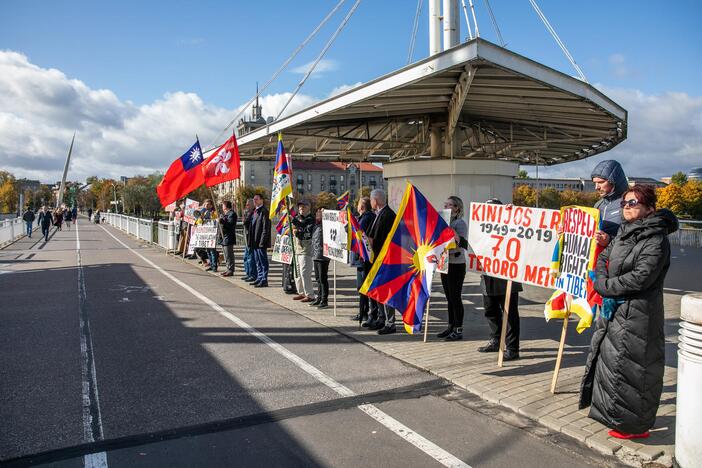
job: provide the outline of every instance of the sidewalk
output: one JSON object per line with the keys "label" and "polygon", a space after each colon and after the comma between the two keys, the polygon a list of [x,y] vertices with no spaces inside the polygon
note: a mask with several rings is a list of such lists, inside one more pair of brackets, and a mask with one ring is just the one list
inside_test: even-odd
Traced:
{"label": "sidewalk", "polygon": [[[258,290],[237,279],[229,281],[260,296],[361,342],[381,352],[450,381],[490,402],[504,406],[549,428],[567,435],[606,455],[616,456],[621,462],[634,466],[671,466],[674,449],[677,355],[677,337],[680,297],[666,293],[666,363],[663,392],[657,419],[650,438],[642,442],[622,441],[608,436],[606,427],[587,417],[587,410],[577,410],[580,382],[589,348],[591,329],[578,336],[573,321],[569,326],[556,395],[549,393],[563,321],[544,322],[543,307],[551,291],[528,286],[520,296],[521,338],[520,360],[505,363],[503,368],[497,368],[497,354],[478,353],[476,349],[487,341],[489,329],[484,317],[478,275],[469,273],[464,284],[463,293],[465,309],[464,340],[459,342],[445,342],[434,335],[446,327],[446,303],[438,277],[432,287],[428,343],[423,343],[422,336],[410,336],[400,329],[395,335],[381,336],[360,327],[348,318],[356,314],[358,302],[355,286],[355,269],[337,263],[337,317],[332,308],[321,311],[295,301],[281,289],[281,264],[271,263],[268,288]],[[333,295],[332,273],[335,262],[331,262],[329,276]],[[237,250],[236,256],[239,267],[243,253]],[[238,278],[243,274],[239,269],[233,278]]]}

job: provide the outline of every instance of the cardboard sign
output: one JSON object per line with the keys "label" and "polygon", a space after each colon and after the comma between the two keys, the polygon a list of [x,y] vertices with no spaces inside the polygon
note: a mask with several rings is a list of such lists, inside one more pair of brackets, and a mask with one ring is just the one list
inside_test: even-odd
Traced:
{"label": "cardboard sign", "polygon": [[198,201],[187,198],[185,202],[183,218],[188,224],[194,224],[196,219],[194,212],[199,209],[200,205]]}
{"label": "cardboard sign", "polygon": [[558,276],[555,281],[554,287],[575,297],[585,299],[587,298],[586,288],[588,271],[594,270],[596,259],[596,245],[595,234],[598,230],[599,220],[599,210],[594,208],[575,206],[568,206],[561,209],[563,232],[558,245],[559,255],[554,269],[558,271]]}
{"label": "cardboard sign", "polygon": [[348,221],[346,210],[339,211],[333,210],[324,210],[322,217],[323,241],[323,255],[333,260],[346,263],[348,260],[348,251],[347,228]]}
{"label": "cardboard sign", "polygon": [[273,248],[272,255],[272,260],[279,263],[290,264],[292,263],[292,250],[291,239],[290,235],[277,235],[275,241]]}
{"label": "cardboard sign", "polygon": [[206,224],[193,226],[191,230],[191,234],[188,249],[188,254],[192,254],[196,248],[207,248],[211,249],[216,247],[218,231],[217,225],[214,222]]}
{"label": "cardboard sign", "polygon": [[469,218],[467,262],[469,271],[486,274],[490,276],[543,287],[553,287],[553,279],[550,274],[551,262],[554,249],[558,241],[557,230],[561,216],[560,211],[555,210],[516,206],[507,209],[506,205],[479,203],[471,203]]}
{"label": "cardboard sign", "polygon": [[164,210],[167,212],[171,213],[175,211],[177,207],[176,202],[173,202],[165,207]]}

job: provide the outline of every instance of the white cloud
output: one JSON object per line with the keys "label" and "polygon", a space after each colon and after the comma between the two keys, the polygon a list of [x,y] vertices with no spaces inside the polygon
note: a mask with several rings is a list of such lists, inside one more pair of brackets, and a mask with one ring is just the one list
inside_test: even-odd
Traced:
{"label": "white cloud", "polygon": [[615,77],[620,79],[629,78],[637,74],[635,72],[628,64],[624,55],[620,53],[616,53],[609,56],[608,60],[610,67],[611,72]]}
{"label": "white cloud", "polygon": [[[31,63],[26,56],[12,51],[0,51],[0,139],[0,167],[18,176],[52,182],[59,180],[73,131],[77,132],[69,176],[70,180],[83,180],[88,176],[115,177],[164,171],[172,161],[191,145],[197,132],[203,145],[208,146],[227,123],[232,119],[239,109],[229,109],[206,103],[197,94],[181,92],[167,93],[160,99],[145,105],[138,106],[129,101],[121,101],[111,90],[95,90],[55,69],[41,68]],[[275,116],[290,97],[290,93],[261,96],[264,114]],[[298,93],[283,114],[288,115],[317,101],[314,97]]]}
{"label": "white cloud", "polygon": [[335,87],[329,94],[329,98],[346,92],[363,84],[362,82],[357,82],[357,83],[349,85],[343,85]]}
{"label": "white cloud", "polygon": [[[334,60],[328,59],[321,59],[315,68],[312,76],[316,76],[321,75],[326,72],[329,72],[338,70],[339,66],[338,62]],[[307,63],[300,66],[296,67],[291,70],[293,73],[302,74],[306,74],[310,69],[314,63],[313,61]]]}
{"label": "white cloud", "polygon": [[[590,171],[598,161],[609,159],[617,159],[622,164],[627,175],[637,177],[651,177],[658,178],[668,176],[678,171],[688,172],[691,168],[702,166],[702,96],[691,96],[685,93],[671,92],[655,95],[649,95],[637,90],[616,88],[597,85],[599,89],[628,111],[628,135],[625,141],[613,149],[601,155],[580,161],[540,169],[540,175],[547,177],[589,177]],[[534,174],[533,167],[528,167],[530,173]]]}

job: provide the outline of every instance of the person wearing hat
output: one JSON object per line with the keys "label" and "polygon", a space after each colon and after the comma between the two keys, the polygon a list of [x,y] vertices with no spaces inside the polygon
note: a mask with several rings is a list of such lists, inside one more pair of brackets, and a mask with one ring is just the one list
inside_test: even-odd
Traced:
{"label": "person wearing hat", "polygon": [[312,236],[315,225],[315,218],[311,215],[309,202],[302,200],[297,203],[298,211],[296,216],[291,219],[295,245],[295,257],[297,270],[297,274],[295,278],[296,287],[298,295],[292,298],[303,302],[310,302],[314,301],[314,292],[312,282],[313,261],[312,254]]}
{"label": "person wearing hat", "polygon": [[[479,353],[499,352],[500,339],[504,313],[504,306],[506,298],[507,280],[481,274],[481,290],[483,298],[484,313],[490,328],[490,339],[486,345],[478,348]],[[520,321],[518,307],[518,297],[522,287],[521,283],[512,281],[507,330],[505,341],[506,350],[503,356],[503,361],[509,361],[519,359],[519,345]],[[501,200],[494,198],[485,201],[490,204],[503,204]],[[512,205],[507,205],[506,209],[511,209]]]}
{"label": "person wearing hat", "polygon": [[616,235],[620,225],[623,221],[623,211],[620,205],[624,192],[629,189],[628,182],[622,167],[618,161],[612,160],[605,160],[596,165],[591,174],[591,178],[601,198],[594,206],[600,211],[601,231],[596,232],[596,241],[601,247],[606,247]]}

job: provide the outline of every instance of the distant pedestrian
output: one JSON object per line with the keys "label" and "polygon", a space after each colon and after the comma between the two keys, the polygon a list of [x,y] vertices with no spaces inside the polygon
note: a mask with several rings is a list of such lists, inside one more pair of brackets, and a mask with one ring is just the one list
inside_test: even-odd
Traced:
{"label": "distant pedestrian", "polygon": [[322,220],[323,208],[318,208],[316,213],[314,229],[312,235],[312,256],[314,265],[315,279],[317,283],[317,293],[314,301],[310,303],[310,306],[316,306],[320,309],[324,309],[328,308],[329,283],[328,278],[328,272],[330,259],[323,255],[323,237]]}
{"label": "distant pedestrian", "polygon": [[26,225],[26,233],[28,238],[32,238],[33,227],[33,223],[36,217],[34,212],[30,206],[24,213],[22,218]]}
{"label": "distant pedestrian", "polygon": [[629,188],[628,181],[622,168],[619,162],[612,160],[608,160],[600,162],[596,165],[591,174],[591,178],[601,198],[594,206],[600,211],[600,223],[603,230],[596,232],[596,241],[601,247],[606,247],[617,234],[620,225],[623,219],[623,211],[620,205],[624,192]]}
{"label": "distant pedestrian", "polygon": [[668,235],[678,230],[678,219],[667,209],[656,210],[656,192],[653,186],[637,185],[624,192],[621,204],[624,220],[617,234],[598,258],[594,288],[603,298],[602,310],[595,326],[581,387],[579,409],[590,406],[589,416],[610,428],[609,436],[622,439],[646,438],[655,421],[662,391],[665,362],[665,346],[663,290],[665,277],[669,267],[671,251]]}
{"label": "distant pedestrian", "polygon": [[73,224],[76,224],[78,213],[78,211],[77,206],[73,206],[72,210],[71,211]]}
{"label": "distant pedestrian", "polygon": [[224,260],[227,268],[221,275],[227,277],[232,276],[235,270],[235,265],[234,252],[233,248],[236,243],[236,234],[237,214],[233,211],[231,201],[224,201],[222,204],[222,213],[219,219],[222,237],[221,242],[223,249]]}
{"label": "distant pedestrian", "polygon": [[269,266],[267,254],[267,250],[271,244],[271,224],[268,210],[265,206],[263,197],[257,193],[253,198],[255,208],[251,219],[249,233],[249,246],[253,251],[256,267],[257,276],[256,280],[253,284],[256,288],[268,287],[268,278]]}
{"label": "distant pedestrian", "polygon": [[[484,315],[488,321],[491,333],[489,342],[484,346],[478,348],[478,352],[486,353],[499,351],[501,332],[505,310],[504,308],[507,296],[507,280],[483,274],[481,278],[481,290],[483,298]],[[519,359],[520,329],[520,321],[518,305],[519,293],[522,289],[522,284],[513,281],[511,289],[510,300],[508,312],[508,320],[505,341],[505,350],[502,360],[507,361]],[[485,203],[502,204],[499,199],[490,199]]]}
{"label": "distant pedestrian", "polygon": [[38,224],[41,228],[42,236],[45,238],[45,242],[49,240],[49,234],[50,228],[53,223],[52,214],[48,207],[44,205],[38,217]]}
{"label": "distant pedestrian", "polygon": [[59,207],[54,210],[53,215],[53,221],[58,231],[62,231],[63,219],[63,213],[62,209]]}
{"label": "distant pedestrian", "polygon": [[310,302],[314,301],[314,295],[311,275],[314,269],[312,253],[312,235],[315,224],[315,218],[311,215],[309,202],[305,201],[300,201],[297,206],[298,210],[297,216],[291,218],[295,247],[295,262],[296,270],[295,281],[298,294],[292,300],[299,300],[302,302]]}
{"label": "distant pedestrian", "polygon": [[71,209],[66,208],[63,213],[63,218],[66,224],[67,229],[70,231],[70,227],[72,223],[73,218],[72,217],[72,213]]}
{"label": "distant pedestrian", "polygon": [[436,336],[443,338],[447,341],[457,341],[463,338],[464,305],[462,299],[462,292],[463,284],[466,274],[466,261],[465,250],[468,246],[467,241],[468,226],[463,218],[464,212],[464,206],[462,200],[455,196],[450,196],[444,204],[444,208],[451,210],[450,226],[453,230],[456,247],[448,251],[448,269],[446,274],[441,273],[441,280],[448,307],[448,328]]}
{"label": "distant pedestrian", "polygon": [[93,221],[92,216],[93,212],[92,208],[89,208],[87,212],[89,220],[92,222]]}

